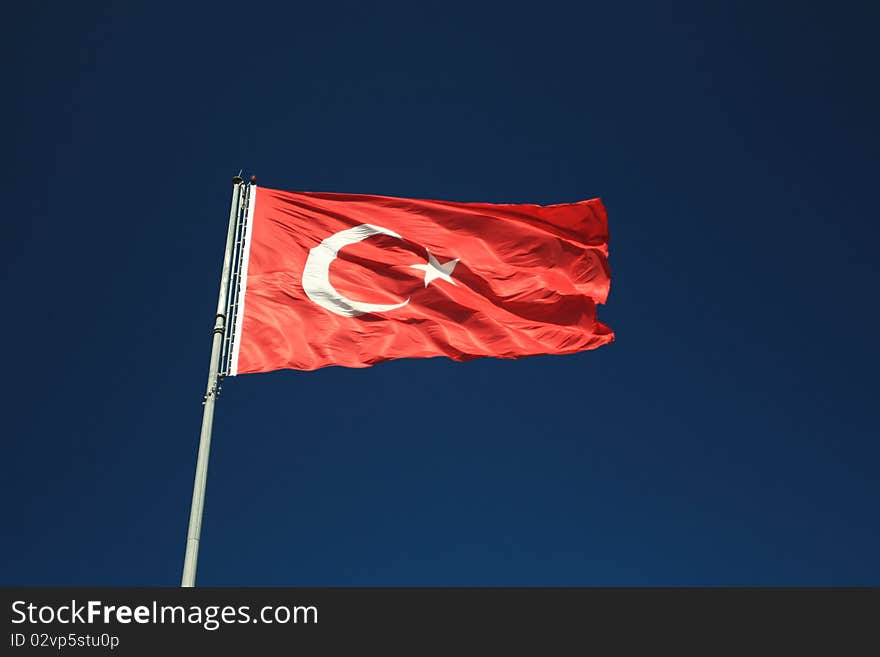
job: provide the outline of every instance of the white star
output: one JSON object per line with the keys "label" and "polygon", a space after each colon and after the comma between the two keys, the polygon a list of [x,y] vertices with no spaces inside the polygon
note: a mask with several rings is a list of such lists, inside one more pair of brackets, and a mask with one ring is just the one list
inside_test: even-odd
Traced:
{"label": "white star", "polygon": [[433,280],[440,278],[456,286],[456,282],[450,277],[459,259],[455,259],[442,264],[428,251],[428,264],[418,264],[410,265],[411,268],[422,270],[425,272],[424,284],[426,288]]}

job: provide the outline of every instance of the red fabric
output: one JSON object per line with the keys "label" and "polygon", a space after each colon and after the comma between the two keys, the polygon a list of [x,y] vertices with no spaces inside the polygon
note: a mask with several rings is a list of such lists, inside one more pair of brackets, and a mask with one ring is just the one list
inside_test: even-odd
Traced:
{"label": "red fabric", "polygon": [[[615,339],[612,331],[596,319],[596,304],[605,302],[610,283],[607,255],[608,230],[605,208],[599,199],[549,206],[447,202],[364,195],[287,192],[258,187],[256,191],[237,373],[263,372],[286,368],[309,370],[331,365],[363,367],[394,358],[446,356],[458,361],[484,356],[512,358],[538,354],[565,354],[596,348]],[[321,242],[339,232],[365,223],[398,233],[400,239],[382,233],[342,247],[329,266],[329,282],[340,296],[359,302],[406,305],[397,309],[346,317],[315,303],[303,288],[303,272],[312,249],[329,261],[333,252],[322,252]],[[441,265],[459,258],[450,275],[454,284],[438,276],[425,285],[426,272],[411,265],[427,265],[429,251]]]}

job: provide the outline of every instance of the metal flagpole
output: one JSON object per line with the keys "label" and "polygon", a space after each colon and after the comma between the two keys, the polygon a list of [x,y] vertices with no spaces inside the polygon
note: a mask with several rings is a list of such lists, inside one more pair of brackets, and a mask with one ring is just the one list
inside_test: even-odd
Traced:
{"label": "metal flagpole", "polygon": [[219,390],[220,362],[225,333],[227,328],[227,305],[228,289],[235,243],[236,229],[239,219],[244,187],[242,178],[236,175],[233,179],[233,190],[226,245],[221,276],[218,302],[213,331],[213,337],[200,437],[184,563],[181,587],[194,587],[202,520],[215,401]]}

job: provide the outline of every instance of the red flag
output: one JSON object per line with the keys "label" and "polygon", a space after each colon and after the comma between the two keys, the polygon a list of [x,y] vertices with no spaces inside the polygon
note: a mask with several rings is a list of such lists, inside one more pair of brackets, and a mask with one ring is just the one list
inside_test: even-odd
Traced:
{"label": "red flag", "polygon": [[363,367],[394,358],[446,356],[459,361],[485,356],[511,358],[540,354],[566,354],[594,348],[613,341],[613,331],[596,319],[596,304],[605,302],[610,283],[607,255],[608,229],[605,209],[599,199],[550,206],[448,202],[362,195],[280,191],[252,186],[242,270],[242,285],[230,374],[265,372],[284,368],[310,370],[331,365]]}

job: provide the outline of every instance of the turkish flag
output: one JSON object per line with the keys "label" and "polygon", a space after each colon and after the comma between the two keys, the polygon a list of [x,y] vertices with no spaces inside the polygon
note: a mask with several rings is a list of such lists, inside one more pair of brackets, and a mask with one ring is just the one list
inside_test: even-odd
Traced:
{"label": "turkish flag", "polygon": [[251,185],[241,272],[242,282],[229,374],[253,373],[284,369],[311,370],[330,365],[363,367],[394,358],[446,356],[458,361],[481,357],[515,358],[538,354],[566,354],[595,348],[614,340],[613,332],[596,318],[596,304],[606,301],[610,283],[607,255],[608,234],[606,212],[599,199],[550,206],[451,202],[363,195],[281,191]]}

